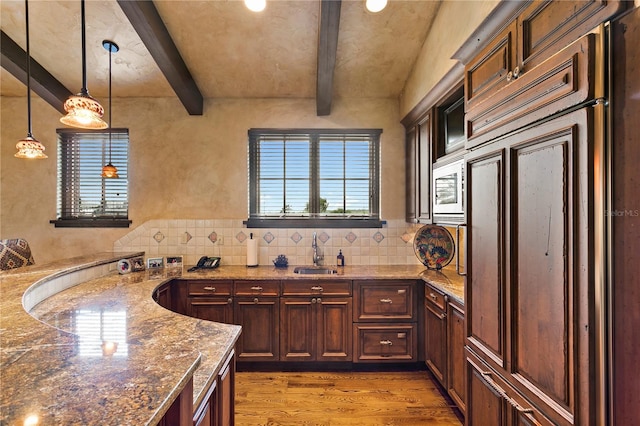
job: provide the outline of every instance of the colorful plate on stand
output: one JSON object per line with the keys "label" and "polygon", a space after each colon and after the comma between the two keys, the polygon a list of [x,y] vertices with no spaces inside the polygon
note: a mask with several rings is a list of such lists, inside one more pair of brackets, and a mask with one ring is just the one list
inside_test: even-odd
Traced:
{"label": "colorful plate on stand", "polygon": [[446,228],[436,225],[424,225],[416,234],[414,240],[414,251],[419,260],[429,269],[439,270],[449,264],[453,258],[455,253],[455,243],[451,234]]}

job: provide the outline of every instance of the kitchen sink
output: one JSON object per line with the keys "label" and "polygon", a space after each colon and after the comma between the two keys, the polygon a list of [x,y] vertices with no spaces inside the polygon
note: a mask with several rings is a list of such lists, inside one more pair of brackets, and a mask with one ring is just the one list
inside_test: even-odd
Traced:
{"label": "kitchen sink", "polygon": [[301,274],[337,274],[338,271],[334,269],[330,268],[322,267],[297,267],[294,269],[294,273]]}

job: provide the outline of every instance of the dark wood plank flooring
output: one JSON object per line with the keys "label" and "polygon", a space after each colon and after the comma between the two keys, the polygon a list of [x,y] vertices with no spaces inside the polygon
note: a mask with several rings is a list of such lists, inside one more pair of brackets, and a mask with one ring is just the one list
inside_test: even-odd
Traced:
{"label": "dark wood plank flooring", "polygon": [[407,425],[452,425],[459,426],[463,424],[450,399],[445,398],[427,371],[413,371],[409,372],[297,372],[288,373],[278,372],[236,372],[235,424],[239,426],[260,425]]}

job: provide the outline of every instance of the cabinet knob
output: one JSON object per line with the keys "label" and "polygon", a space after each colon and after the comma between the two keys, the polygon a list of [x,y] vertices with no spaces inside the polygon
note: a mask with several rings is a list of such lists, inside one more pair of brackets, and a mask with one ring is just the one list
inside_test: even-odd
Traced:
{"label": "cabinet knob", "polygon": [[259,303],[259,299],[258,298],[254,298],[254,300],[253,300],[255,304]]}
{"label": "cabinet knob", "polygon": [[388,340],[381,340],[380,343],[380,345],[387,346],[391,346],[393,345],[392,341]]}
{"label": "cabinet knob", "polygon": [[256,291],[261,292],[263,291],[263,287],[259,286],[252,286],[251,289],[252,291]]}
{"label": "cabinet knob", "polygon": [[228,304],[232,304],[233,303],[233,299],[232,298],[228,298]]}
{"label": "cabinet knob", "polygon": [[317,303],[322,303],[322,299],[321,298],[317,298],[316,302],[317,300]]}
{"label": "cabinet knob", "polygon": [[216,291],[216,288],[211,286],[206,286],[202,289],[209,291],[214,292]]}
{"label": "cabinet knob", "polygon": [[388,298],[383,298],[385,299],[380,299],[380,303],[392,304],[392,300]]}
{"label": "cabinet knob", "polygon": [[430,296],[432,300],[436,301],[437,300],[437,296],[433,293],[430,293],[429,296]]}
{"label": "cabinet knob", "polygon": [[514,78],[513,73],[514,72],[510,71],[507,73],[506,80],[507,82],[511,82]]}
{"label": "cabinet knob", "polygon": [[323,287],[319,286],[312,286],[311,289],[313,291],[317,291],[321,292],[323,291]]}
{"label": "cabinet knob", "polygon": [[521,72],[521,69],[519,67],[515,67],[513,71],[513,78],[516,79],[520,76]]}
{"label": "cabinet knob", "polygon": [[316,302],[316,298],[312,298],[311,301],[312,304],[315,304]]}

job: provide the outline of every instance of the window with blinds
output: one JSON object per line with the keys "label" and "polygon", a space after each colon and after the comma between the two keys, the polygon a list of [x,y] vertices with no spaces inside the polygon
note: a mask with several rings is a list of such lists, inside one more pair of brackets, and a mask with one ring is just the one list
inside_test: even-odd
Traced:
{"label": "window with blinds", "polygon": [[306,226],[359,227],[372,227],[381,226],[379,215],[379,151],[380,129],[369,130],[301,129],[294,130],[250,129],[249,134],[249,219],[246,224],[251,227]]}
{"label": "window with blinds", "polygon": [[[128,144],[129,140],[128,129],[111,129],[111,143],[109,139],[109,129],[97,131],[69,129],[58,129],[58,149],[57,220],[50,221],[58,227],[127,227],[131,222],[128,218]],[[102,167],[110,162],[117,167],[119,178],[102,178]]]}

